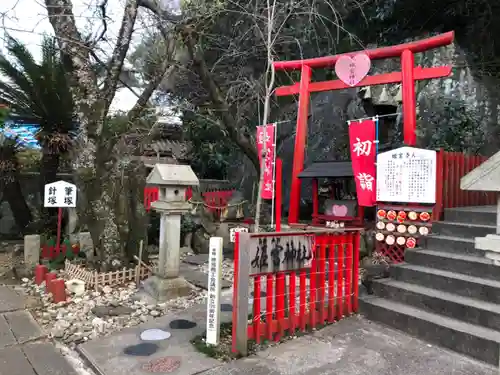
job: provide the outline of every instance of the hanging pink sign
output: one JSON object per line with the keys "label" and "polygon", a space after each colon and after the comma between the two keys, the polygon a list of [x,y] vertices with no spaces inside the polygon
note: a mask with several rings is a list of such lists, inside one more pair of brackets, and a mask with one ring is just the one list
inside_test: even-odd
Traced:
{"label": "hanging pink sign", "polygon": [[336,74],[340,80],[349,86],[353,87],[363,80],[369,72],[371,66],[371,62],[369,56],[364,53],[359,53],[353,56],[341,56],[337,61],[335,65],[335,70]]}
{"label": "hanging pink sign", "polygon": [[266,126],[257,126],[257,148],[259,157],[259,161],[261,160],[264,146],[267,149],[264,163],[264,174],[261,195],[263,199],[273,199],[274,195],[274,173],[275,151],[275,141],[274,137],[275,133],[275,124],[270,124]]}

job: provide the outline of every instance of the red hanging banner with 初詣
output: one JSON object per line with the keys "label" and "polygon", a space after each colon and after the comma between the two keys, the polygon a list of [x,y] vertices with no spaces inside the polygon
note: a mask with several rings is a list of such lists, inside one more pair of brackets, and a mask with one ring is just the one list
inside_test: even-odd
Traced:
{"label": "red hanging banner with \u521d\u8a63", "polygon": [[263,147],[266,147],[266,151],[264,165],[264,171],[261,195],[263,199],[273,199],[274,195],[274,173],[275,151],[275,124],[269,124],[266,126],[257,126],[257,146],[259,158],[259,162],[262,159]]}
{"label": "red hanging banner with \u521d\u8a63", "polygon": [[376,205],[376,121],[372,119],[366,119],[361,121],[351,121],[349,125],[349,135],[351,155],[352,167],[356,185],[358,205],[367,207]]}

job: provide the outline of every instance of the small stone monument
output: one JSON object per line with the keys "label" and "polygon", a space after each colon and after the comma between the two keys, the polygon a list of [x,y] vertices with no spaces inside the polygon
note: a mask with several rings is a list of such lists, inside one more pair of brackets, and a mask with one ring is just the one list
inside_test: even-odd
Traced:
{"label": "small stone monument", "polygon": [[474,169],[462,178],[460,187],[463,190],[497,192],[497,215],[496,234],[490,234],[484,237],[475,237],[475,245],[476,249],[484,250],[487,258],[492,259],[494,264],[500,266],[500,151]]}
{"label": "small stone monument", "polygon": [[144,282],[144,290],[156,300],[163,301],[188,294],[193,289],[192,285],[179,275],[180,257],[180,241],[181,215],[191,210],[191,204],[185,201],[185,193],[187,186],[199,186],[199,181],[189,165],[156,164],[146,180],[147,184],[159,187],[159,199],[152,203],[151,207],[161,214],[160,223],[159,256],[156,273]]}

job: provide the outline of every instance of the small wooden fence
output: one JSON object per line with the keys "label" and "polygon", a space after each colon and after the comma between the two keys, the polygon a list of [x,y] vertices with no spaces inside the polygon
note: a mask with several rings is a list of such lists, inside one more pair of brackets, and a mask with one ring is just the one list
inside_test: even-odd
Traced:
{"label": "small wooden fence", "polygon": [[[264,339],[278,341],[286,335],[291,336],[298,330],[303,331],[336,321],[358,311],[360,229],[267,233],[237,233],[236,238],[234,259],[235,273],[234,277],[232,351],[246,356],[248,340],[253,340],[257,343]],[[249,285],[253,287],[253,299],[249,307]],[[259,298],[264,285],[266,290],[266,297]]]}
{"label": "small wooden fence", "polygon": [[148,268],[141,266],[137,266],[133,268],[124,268],[120,270],[108,272],[98,272],[94,270],[89,270],[82,266],[74,264],[67,260],[65,262],[65,279],[78,279],[85,282],[88,289],[93,288],[97,290],[100,287],[107,285],[111,286],[122,285],[128,282],[136,281],[137,279],[142,280],[152,275],[152,272]]}
{"label": "small wooden fence", "polygon": [[436,198],[436,204],[433,211],[433,220],[437,221],[442,220],[444,209],[457,207],[472,206],[495,205],[497,201],[495,192],[487,192],[465,191],[460,189],[460,179],[472,170],[488,159],[488,157],[477,155],[469,155],[458,152],[449,152],[441,149],[437,154],[437,175]]}

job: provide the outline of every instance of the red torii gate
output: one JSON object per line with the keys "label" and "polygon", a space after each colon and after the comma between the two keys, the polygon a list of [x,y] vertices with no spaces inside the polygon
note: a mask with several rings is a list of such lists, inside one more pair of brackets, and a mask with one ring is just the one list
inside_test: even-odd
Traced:
{"label": "red torii gate", "polygon": [[353,56],[361,52],[366,54],[372,60],[401,57],[401,72],[396,72],[367,76],[357,84],[351,87],[378,85],[383,84],[402,83],[402,99],[404,130],[404,143],[409,146],[414,146],[416,142],[416,108],[415,81],[445,77],[451,74],[452,66],[425,68],[414,66],[414,54],[451,44],[454,39],[454,31],[426,39],[399,45],[337,55],[301,60],[273,62],[274,70],[301,70],[301,77],[300,82],[289,86],[283,86],[275,89],[276,96],[299,95],[299,99],[291,185],[291,191],[288,223],[297,223],[298,219],[301,185],[301,181],[298,176],[303,169],[304,159],[304,153],[307,135],[307,120],[309,111],[310,93],[325,91],[352,88],[340,80],[336,80],[317,82],[311,82],[311,72],[313,68],[320,68],[333,67],[338,59],[344,55]]}

